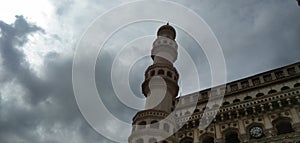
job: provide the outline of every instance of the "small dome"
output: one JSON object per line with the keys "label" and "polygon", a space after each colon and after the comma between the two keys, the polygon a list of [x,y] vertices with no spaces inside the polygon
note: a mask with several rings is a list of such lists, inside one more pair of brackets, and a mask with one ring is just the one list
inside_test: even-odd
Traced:
{"label": "small dome", "polygon": [[176,32],[174,28],[167,23],[167,24],[160,27],[157,33],[157,36],[161,36],[169,38],[173,40],[176,38]]}

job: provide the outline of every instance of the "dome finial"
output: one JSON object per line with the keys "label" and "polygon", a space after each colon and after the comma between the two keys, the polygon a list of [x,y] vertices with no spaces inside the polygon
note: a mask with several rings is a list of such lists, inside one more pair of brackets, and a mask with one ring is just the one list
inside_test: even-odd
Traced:
{"label": "dome finial", "polygon": [[167,24],[162,26],[158,29],[157,36],[161,36],[169,38],[174,40],[176,36],[176,32],[174,28],[170,25],[169,26],[169,22],[168,20]]}

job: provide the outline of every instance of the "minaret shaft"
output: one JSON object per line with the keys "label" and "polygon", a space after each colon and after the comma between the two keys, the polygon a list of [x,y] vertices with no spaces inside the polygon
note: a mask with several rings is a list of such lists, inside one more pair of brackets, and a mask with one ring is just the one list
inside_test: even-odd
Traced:
{"label": "minaret shaft", "polygon": [[155,142],[161,140],[170,143],[176,142],[176,138],[172,135],[175,128],[175,122],[172,114],[170,113],[173,111],[176,98],[179,90],[178,81],[179,76],[177,71],[172,64],[176,61],[178,53],[177,52],[178,47],[176,41],[175,42],[176,33],[174,28],[168,24],[159,28],[156,39],[153,43],[153,47],[151,51],[151,57],[154,63],[146,69],[145,74],[145,79],[142,85],[142,89],[143,93],[146,98],[145,110],[138,112],[133,119],[133,128],[131,136],[129,138],[129,143],[144,142]]}

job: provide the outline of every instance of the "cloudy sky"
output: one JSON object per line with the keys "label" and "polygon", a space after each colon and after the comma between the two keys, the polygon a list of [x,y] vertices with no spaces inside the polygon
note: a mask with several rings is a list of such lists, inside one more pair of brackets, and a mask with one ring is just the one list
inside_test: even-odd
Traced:
{"label": "cloudy sky", "polygon": [[[72,68],[73,56],[76,51],[76,46],[84,33],[94,21],[109,10],[130,1],[120,0],[29,0],[25,1],[19,0],[1,1],[0,8],[0,143],[55,143],[70,142],[74,143],[113,142],[106,136],[100,134],[91,127],[82,115],[75,100],[72,84]],[[237,0],[220,1],[216,0],[187,0],[179,3],[203,18],[215,34],[222,48],[226,64],[227,80],[231,81],[251,75],[300,61],[300,9],[295,0],[253,0],[249,1]],[[150,53],[151,43],[155,37],[157,28],[169,19],[155,19],[158,21],[144,21],[130,24],[115,33],[109,38],[97,58],[96,69],[96,83],[98,91],[102,93],[101,98],[109,111],[117,118],[129,124],[137,109],[131,108],[118,99],[120,95],[116,95],[112,86],[111,69],[114,59],[120,52],[120,46],[127,45],[128,52],[124,50],[125,56],[116,60],[125,66],[129,62],[135,61],[131,68],[127,79],[134,95],[142,98],[140,86],[143,80],[143,74],[145,70],[151,63],[150,57],[145,57],[133,60],[129,57],[137,57],[145,51]],[[196,40],[183,29],[176,27],[177,33],[177,41],[181,46],[176,66],[181,74],[181,96],[210,86],[210,70],[207,58]],[[193,87],[193,77],[186,65],[191,64],[182,56],[185,51],[190,55],[196,66],[200,82],[200,87]],[[100,127],[125,139],[131,129],[119,128],[113,123],[107,122]],[[130,13],[113,15],[109,21],[141,14],[142,7],[130,8]],[[98,26],[103,34],[113,22]],[[185,17],[175,11],[171,11],[177,19],[182,19],[186,21]],[[153,10],[153,15],[158,16],[166,11]],[[119,73],[125,72],[123,68],[116,66]],[[135,40],[145,36],[142,40]],[[99,110],[99,115],[103,111]]]}

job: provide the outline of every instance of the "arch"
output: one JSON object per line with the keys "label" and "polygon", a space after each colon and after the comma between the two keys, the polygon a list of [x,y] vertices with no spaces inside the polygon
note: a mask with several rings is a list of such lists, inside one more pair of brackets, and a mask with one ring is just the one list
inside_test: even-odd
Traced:
{"label": "arch", "polygon": [[163,131],[169,132],[170,128],[169,124],[165,123],[164,124],[163,129],[165,130]]}
{"label": "arch", "polygon": [[273,89],[269,91],[268,94],[276,93],[277,91]]}
{"label": "arch", "polygon": [[154,138],[150,138],[148,142],[151,143],[156,143],[158,141]]}
{"label": "arch", "polygon": [[240,102],[240,99],[237,99],[233,100],[233,104],[234,103]]}
{"label": "arch", "polygon": [[294,83],[294,87],[300,87],[300,83],[296,83],[295,85]]}
{"label": "arch", "polygon": [[214,143],[214,138],[210,136],[206,136],[203,140],[202,143]]}
{"label": "arch", "polygon": [[282,91],[290,89],[288,86],[285,86],[281,88],[281,92]]}
{"label": "arch", "polygon": [[180,143],[193,143],[193,139],[189,137],[186,137],[181,140],[180,139]]}
{"label": "arch", "polygon": [[260,97],[264,96],[264,93],[258,93],[257,92],[256,97]]}
{"label": "arch", "polygon": [[195,113],[197,113],[201,111],[199,109],[195,109],[194,112]]}
{"label": "arch", "polygon": [[224,135],[225,139],[225,143],[240,143],[239,135],[237,130],[235,129],[228,129],[225,133]]}
{"label": "arch", "polygon": [[158,129],[159,127],[159,122],[157,120],[153,120],[152,122],[151,120],[150,128],[154,128]]}
{"label": "arch", "polygon": [[144,140],[140,138],[141,139],[137,139],[136,142],[137,143],[144,143]]}
{"label": "arch", "polygon": [[138,125],[138,129],[142,129],[146,128],[146,121],[141,121]]}
{"label": "arch", "polygon": [[150,71],[150,76],[154,76],[155,74],[155,70],[151,70],[153,71]]}
{"label": "arch", "polygon": [[214,137],[214,135],[212,134],[205,134],[200,137],[202,139],[201,142],[202,143],[214,143],[215,142]]}
{"label": "arch", "polygon": [[172,78],[172,74],[173,76],[172,72],[168,71],[167,72],[167,76],[171,78]]}
{"label": "arch", "polygon": [[164,70],[160,69],[159,71],[158,69],[158,75],[164,75]]}
{"label": "arch", "polygon": [[253,98],[251,96],[247,96],[243,99],[245,100],[249,100]]}
{"label": "arch", "polygon": [[227,101],[223,103],[223,107],[224,105],[228,105],[231,104]]}
{"label": "arch", "polygon": [[272,122],[274,127],[276,128],[277,134],[278,135],[289,133],[294,132],[294,130],[292,126],[291,121],[289,118],[281,117],[279,117],[279,118],[275,120]]}

